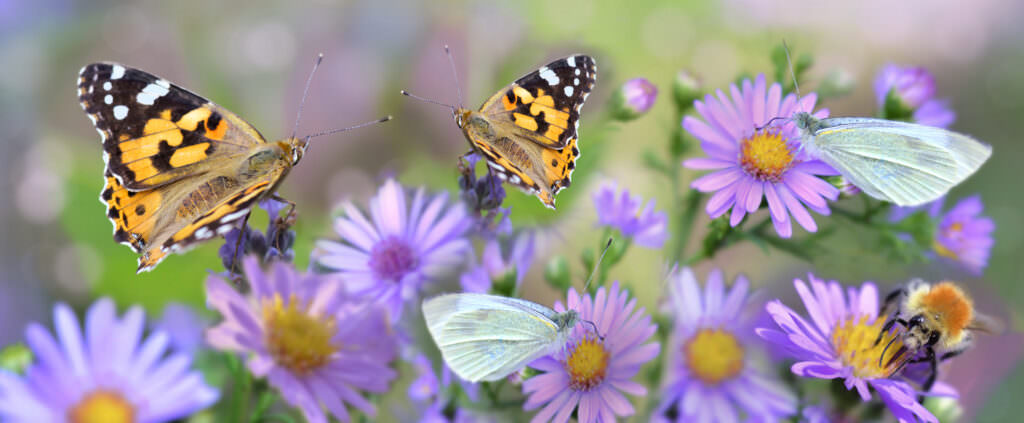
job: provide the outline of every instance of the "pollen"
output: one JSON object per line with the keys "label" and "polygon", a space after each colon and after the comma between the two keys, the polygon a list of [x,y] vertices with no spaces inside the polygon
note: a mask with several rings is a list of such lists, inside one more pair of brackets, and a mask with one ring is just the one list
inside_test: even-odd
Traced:
{"label": "pollen", "polygon": [[587,338],[583,339],[571,352],[565,362],[565,366],[570,378],[569,386],[576,391],[589,391],[603,382],[607,373],[610,355],[600,340]]}
{"label": "pollen", "polygon": [[859,318],[853,317],[837,324],[833,331],[831,339],[833,347],[845,365],[852,367],[854,376],[861,378],[886,378],[898,369],[902,361],[909,357],[897,357],[902,353],[903,343],[899,337],[899,332],[890,332],[885,334],[876,345],[876,342],[884,324],[884,319],[880,318],[876,319],[874,323],[868,325],[868,316],[864,315]]}
{"label": "pollen", "polygon": [[122,396],[116,392],[104,390],[97,390],[87,394],[76,404],[68,410],[67,418],[70,423],[135,423],[135,408]]}
{"label": "pollen", "polygon": [[685,343],[682,351],[690,371],[707,385],[716,385],[721,382],[736,377],[744,367],[744,349],[733,334],[725,330],[713,329],[702,329]]}
{"label": "pollen", "polygon": [[263,319],[266,329],[266,341],[269,352],[277,364],[297,374],[307,374],[325,365],[339,348],[331,342],[337,331],[337,324],[332,318],[310,313],[308,304],[304,304],[293,295],[285,302],[277,293],[273,298],[265,301],[262,306]]}
{"label": "pollen", "polygon": [[741,142],[740,161],[741,166],[747,174],[759,180],[773,182],[778,182],[784,174],[794,164],[794,156],[789,146],[779,132],[757,131],[749,138],[745,139]]}
{"label": "pollen", "polygon": [[938,283],[929,290],[921,300],[921,306],[932,314],[950,338],[958,338],[971,321],[973,317],[973,306],[968,296],[954,283],[946,281]]}

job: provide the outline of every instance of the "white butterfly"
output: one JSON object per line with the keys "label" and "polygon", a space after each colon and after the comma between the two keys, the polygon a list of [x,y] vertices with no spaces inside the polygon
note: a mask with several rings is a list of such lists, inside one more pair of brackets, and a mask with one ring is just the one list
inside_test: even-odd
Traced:
{"label": "white butterfly", "polygon": [[803,147],[813,156],[831,165],[854,185],[870,196],[902,206],[920,205],[939,198],[976,171],[991,155],[991,147],[965,135],[939,128],[903,122],[869,118],[833,118],[819,119],[806,112],[798,112],[793,115],[794,122],[801,131]]}
{"label": "white butterfly", "polygon": [[459,377],[472,382],[498,380],[524,367],[532,361],[564,347],[572,330],[580,320],[577,311],[570,310],[560,313],[539,304],[515,298],[475,293],[443,294],[426,300],[421,305],[428,328],[446,363]]}

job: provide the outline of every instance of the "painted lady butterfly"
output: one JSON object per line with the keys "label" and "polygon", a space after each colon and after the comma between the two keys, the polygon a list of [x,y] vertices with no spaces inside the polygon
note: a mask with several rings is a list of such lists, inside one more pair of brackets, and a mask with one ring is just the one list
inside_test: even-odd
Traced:
{"label": "painted lady butterfly", "polygon": [[277,186],[302,157],[312,136],[299,139],[294,136],[270,143],[247,122],[224,108],[152,74],[115,63],[93,63],[81,69],[78,80],[78,92],[80,103],[102,138],[106,183],[100,197],[114,228],[114,239],[140,254],[138,272],[151,270],[169,253],[185,251],[208,239],[226,233],[240,220],[247,219],[251,208],[260,199],[273,196]]}
{"label": "painted lady butterfly", "polygon": [[472,148],[486,158],[490,168],[500,178],[539,198],[544,205],[554,210],[554,197],[560,190],[569,186],[576,159],[580,156],[577,144],[580,110],[596,81],[596,66],[593,58],[585,55],[573,55],[550,63],[518,79],[495,94],[476,111],[461,107],[453,108],[455,122],[463,131]]}

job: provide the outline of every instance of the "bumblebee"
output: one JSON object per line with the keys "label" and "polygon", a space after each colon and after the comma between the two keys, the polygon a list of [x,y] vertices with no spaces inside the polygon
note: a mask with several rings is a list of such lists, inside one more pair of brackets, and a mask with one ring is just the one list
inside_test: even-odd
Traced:
{"label": "bumblebee", "polygon": [[930,391],[936,380],[938,364],[964,352],[972,346],[974,332],[997,333],[1002,332],[1002,325],[994,319],[977,312],[969,295],[953,282],[944,281],[933,284],[917,278],[886,296],[880,314],[889,316],[875,342],[876,346],[898,323],[903,330],[891,339],[879,357],[879,365],[894,341],[901,341],[900,349],[885,363],[885,367],[898,363],[891,374],[898,374],[907,364],[928,363],[929,373],[921,388],[924,393]]}

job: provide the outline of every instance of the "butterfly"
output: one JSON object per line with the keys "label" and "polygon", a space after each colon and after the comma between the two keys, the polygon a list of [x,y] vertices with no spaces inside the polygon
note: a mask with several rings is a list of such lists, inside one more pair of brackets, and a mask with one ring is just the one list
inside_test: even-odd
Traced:
{"label": "butterfly", "polygon": [[181,253],[215,236],[224,234],[248,217],[251,207],[263,198],[276,197],[275,190],[289,172],[302,158],[311,138],[337,130],[300,138],[292,137],[269,143],[255,128],[232,112],[162,78],[118,63],[102,62],[84,66],[78,76],[78,93],[80,104],[102,138],[105,182],[100,198],[113,225],[113,239],[140,254],[138,272],[150,271],[170,253]]}
{"label": "butterfly", "polygon": [[[592,57],[584,55],[573,55],[552,62],[516,80],[493,95],[476,111],[461,107],[452,107],[456,124],[462,130],[473,150],[485,158],[491,171],[499,178],[537,197],[547,207],[555,209],[555,195],[571,184],[571,176],[580,153],[577,143],[580,112],[596,81],[596,64]],[[405,95],[425,100],[403,91]]]}

